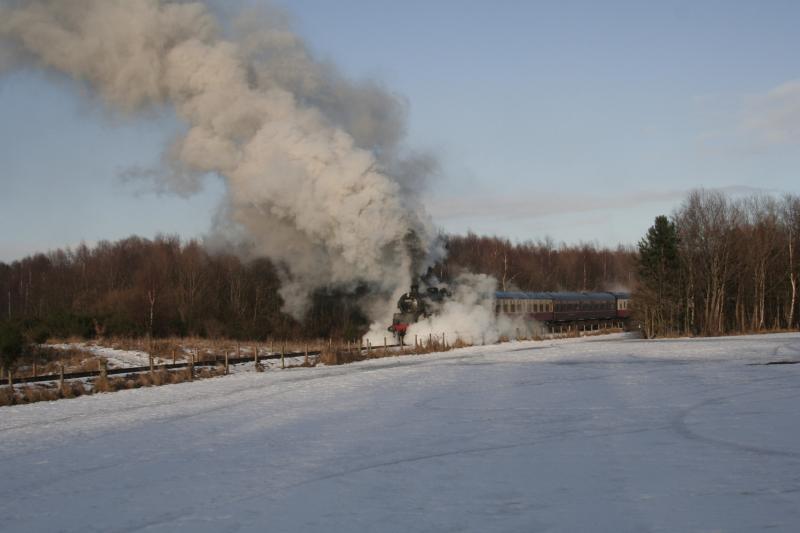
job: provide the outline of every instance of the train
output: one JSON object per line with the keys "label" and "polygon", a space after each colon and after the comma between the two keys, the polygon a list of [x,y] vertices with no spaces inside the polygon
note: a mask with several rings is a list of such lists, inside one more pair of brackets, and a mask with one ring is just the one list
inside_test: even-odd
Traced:
{"label": "train", "polygon": [[[630,294],[626,292],[544,292],[496,291],[494,295],[495,314],[515,318],[520,318],[531,325],[536,324],[536,330],[540,333],[546,332],[567,331],[574,329],[592,329],[607,326],[625,327],[630,315]],[[411,291],[402,295],[398,302],[398,312],[393,315],[392,325],[388,329],[401,343],[409,326],[422,318],[430,316],[435,310],[438,304],[451,295],[446,289],[431,287],[421,293],[418,285],[412,285]]]}
{"label": "train", "polygon": [[424,292],[420,292],[418,284],[412,284],[410,292],[405,293],[399,298],[397,306],[398,312],[394,314],[392,324],[388,329],[401,342],[410,324],[416,323],[421,318],[425,318],[431,315],[435,310],[436,305],[441,303],[451,294],[444,288],[432,287],[428,287]]}

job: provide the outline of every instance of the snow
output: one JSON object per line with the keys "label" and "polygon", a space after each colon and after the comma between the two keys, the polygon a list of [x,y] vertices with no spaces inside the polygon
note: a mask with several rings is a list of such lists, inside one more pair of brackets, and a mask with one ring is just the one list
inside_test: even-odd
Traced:
{"label": "snow", "polygon": [[645,341],[619,335],[543,342],[517,342],[427,355],[379,359],[343,366],[242,373],[209,380],[0,409],[0,531],[385,531],[523,531],[704,532],[797,531],[800,515],[800,365],[753,365],[778,360],[800,360],[800,334],[780,334],[742,337]]}
{"label": "snow", "polygon": [[[77,350],[88,353],[94,356],[105,358],[109,368],[128,368],[145,367],[149,365],[149,355],[146,351],[126,350],[89,343],[63,343],[46,345],[50,348],[58,350]],[[269,369],[279,368],[281,364],[280,359],[261,359],[261,365]],[[304,362],[305,356],[299,357],[285,357],[284,364],[288,366],[300,365]],[[231,368],[233,372],[254,371],[254,364],[241,364]],[[187,348],[182,348],[178,353],[178,360],[183,361],[187,352]],[[155,364],[158,365],[171,360],[155,356]],[[252,350],[243,347],[242,355],[252,354]],[[262,350],[261,355],[267,355]],[[276,352],[268,352],[272,355]]]}
{"label": "snow", "polygon": [[65,343],[48,345],[48,347],[58,350],[77,350],[90,353],[95,356],[106,358],[109,368],[122,368],[141,367],[149,365],[149,354],[143,351],[118,349],[87,343]]}

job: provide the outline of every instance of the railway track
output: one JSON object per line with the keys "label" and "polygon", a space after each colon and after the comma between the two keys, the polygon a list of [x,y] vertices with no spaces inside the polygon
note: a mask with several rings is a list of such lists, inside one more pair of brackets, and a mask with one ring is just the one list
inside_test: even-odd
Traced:
{"label": "railway track", "polygon": [[[169,370],[182,369],[190,367],[213,367],[224,363],[224,357],[216,356],[215,357],[193,362],[184,362],[149,365],[148,366],[116,368],[104,370],[95,370],[76,372],[52,374],[26,377],[16,377],[11,381],[15,384],[20,384],[66,380],[82,379],[100,376],[104,374],[108,376],[144,373],[159,370]],[[258,356],[258,362],[269,360],[279,360],[283,357],[304,357],[307,353],[309,357],[317,357],[322,353],[318,350],[304,352],[272,353]],[[230,365],[254,362],[256,358],[251,357],[228,357],[228,364]]]}
{"label": "railway track", "polygon": [[[191,361],[161,364],[155,364],[146,366],[91,370],[87,371],[52,374],[24,377],[13,377],[12,384],[27,384],[53,381],[83,379],[95,377],[99,377],[104,374],[108,376],[115,376],[145,373],[158,370],[168,370],[184,369],[190,367],[213,367],[225,363],[224,356],[214,355],[214,357],[192,362]],[[231,365],[270,360],[279,360],[283,358],[310,357],[318,357],[322,354],[320,350],[303,351],[276,353],[271,353],[264,355],[258,355],[257,360],[254,356],[242,357],[228,357],[227,362]],[[370,351],[365,347],[361,348],[354,346],[352,350],[359,351],[361,356]],[[386,345],[386,348],[398,348],[399,344]],[[379,347],[372,347],[371,351],[377,351]],[[9,383],[4,379],[3,385]],[[385,346],[380,346],[381,350]]]}

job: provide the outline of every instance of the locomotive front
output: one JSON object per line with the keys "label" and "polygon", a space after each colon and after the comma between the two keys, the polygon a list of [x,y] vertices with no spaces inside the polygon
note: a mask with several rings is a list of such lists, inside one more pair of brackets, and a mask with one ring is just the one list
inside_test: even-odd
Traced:
{"label": "locomotive front", "polygon": [[401,343],[410,325],[417,322],[420,318],[429,316],[435,309],[435,304],[442,302],[450,293],[444,288],[429,287],[424,293],[420,292],[418,284],[412,284],[410,292],[405,293],[399,298],[397,306],[398,312],[393,315],[392,325],[388,327],[388,331],[392,332]]}
{"label": "locomotive front", "polygon": [[410,324],[415,323],[424,312],[425,305],[421,296],[418,285],[415,284],[411,286],[411,291],[402,295],[398,301],[397,307],[399,312],[393,315],[392,325],[387,329],[392,332],[401,342]]}

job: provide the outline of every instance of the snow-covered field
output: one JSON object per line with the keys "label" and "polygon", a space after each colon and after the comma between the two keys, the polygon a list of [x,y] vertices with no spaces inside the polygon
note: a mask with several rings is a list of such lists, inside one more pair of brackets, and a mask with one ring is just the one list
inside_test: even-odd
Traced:
{"label": "snow-covered field", "polygon": [[750,532],[760,530],[791,532],[800,531],[800,365],[748,365],[778,360],[800,360],[800,334],[717,339],[645,341],[613,336],[546,342],[524,342],[458,350],[442,354],[384,359],[343,366],[231,375],[224,378],[0,409],[0,531],[384,531]]}

